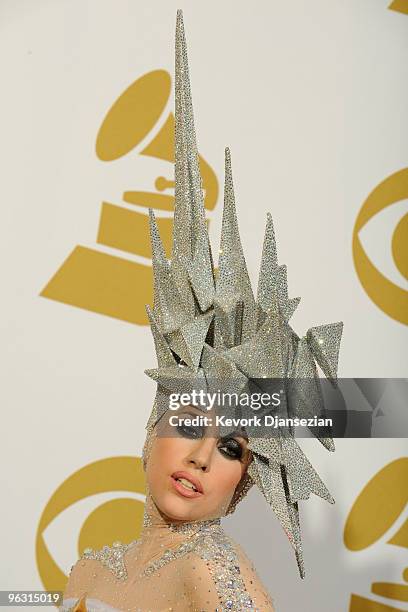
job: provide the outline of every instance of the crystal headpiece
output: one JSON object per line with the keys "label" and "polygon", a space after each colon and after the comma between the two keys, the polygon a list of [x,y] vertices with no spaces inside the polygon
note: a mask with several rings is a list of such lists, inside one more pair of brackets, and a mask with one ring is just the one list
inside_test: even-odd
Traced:
{"label": "crystal headpiece", "polygon": [[[253,293],[240,239],[236,214],[230,152],[225,150],[225,184],[221,239],[217,275],[214,266],[205,217],[202,184],[199,166],[182,11],[178,11],[176,31],[175,84],[175,202],[172,256],[167,260],[154,215],[150,209],[150,219],[154,288],[154,308],[146,307],[156,348],[158,368],[145,372],[160,384],[147,429],[151,428],[163,415],[169,405],[159,401],[161,379],[184,382],[188,377],[232,378],[246,380],[263,377],[312,379],[318,384],[316,361],[332,383],[336,385],[338,354],[343,325],[341,322],[310,328],[301,339],[288,323],[301,298],[288,298],[286,265],[278,265],[273,222],[268,213],[256,299]],[[294,549],[301,577],[305,577],[299,518],[298,501],[309,499],[311,492],[334,504],[329,492],[293,437],[274,437],[270,439],[248,436],[248,446],[254,456],[248,472],[250,480],[257,485],[281,523]],[[312,432],[328,450],[335,450],[330,431]]]}

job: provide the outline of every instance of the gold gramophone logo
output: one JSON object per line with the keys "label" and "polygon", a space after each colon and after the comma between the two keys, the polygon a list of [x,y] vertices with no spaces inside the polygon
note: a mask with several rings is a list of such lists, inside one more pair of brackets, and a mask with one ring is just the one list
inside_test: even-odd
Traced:
{"label": "gold gramophone logo", "polygon": [[[353,249],[354,265],[360,281],[365,291],[372,301],[385,313],[394,319],[408,325],[408,213],[402,216],[394,229],[390,242],[390,258],[398,276],[401,280],[397,283],[390,279],[377,268],[364,249],[360,236],[360,231],[375,217],[393,205],[408,199],[408,168],[404,168],[385,179],[370,193],[359,212],[353,232]],[[389,247],[385,243],[383,247]]]}
{"label": "gold gramophone logo", "polygon": [[[126,177],[128,184],[120,187],[122,203],[102,201],[96,243],[119,250],[117,256],[99,249],[77,245],[42,291],[40,295],[63,303],[137,324],[147,324],[144,305],[152,301],[152,269],[148,261],[151,256],[147,210],[148,206],[155,209],[159,227],[167,255],[171,253],[172,220],[170,212],[174,210],[174,182],[173,178],[175,121],[172,111],[162,120],[170,96],[171,80],[169,73],[164,70],[155,70],[144,75],[129,86],[114,103],[104,118],[96,138],[96,156],[104,163],[111,163],[132,153],[168,162],[168,176],[157,176],[150,191],[133,190],[134,177]],[[218,181],[212,168],[200,154],[199,159],[203,185],[205,208],[211,211],[216,205],[218,194]],[[146,263],[129,258],[126,254],[136,255],[147,259]]]}
{"label": "gold gramophone logo", "polygon": [[[356,552],[364,551],[373,546],[379,547],[376,553],[376,559],[382,560],[380,547],[385,548],[392,546],[404,549],[404,559],[407,560],[405,549],[408,549],[408,520],[405,515],[408,499],[408,458],[404,457],[391,462],[383,468],[368,482],[355,501],[348,515],[344,531],[344,543],[348,550]],[[350,599],[349,612],[396,612],[406,610],[406,604],[408,600],[408,567],[401,566],[401,573],[402,581],[398,583],[383,581],[374,581],[371,585],[372,598],[353,593]]]}
{"label": "gold gramophone logo", "polygon": [[408,15],[408,0],[393,0],[389,6],[388,9],[403,13]]}

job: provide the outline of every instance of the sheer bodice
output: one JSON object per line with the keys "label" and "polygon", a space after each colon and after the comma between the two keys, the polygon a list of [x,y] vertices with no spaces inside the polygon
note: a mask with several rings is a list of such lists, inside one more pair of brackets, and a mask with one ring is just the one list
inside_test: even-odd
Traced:
{"label": "sheer bodice", "polygon": [[60,611],[73,611],[140,612],[168,610],[176,611],[253,610],[273,612],[272,601],[260,581],[252,564],[240,547],[224,532],[220,518],[181,523],[165,521],[149,496],[146,502],[143,528],[139,539],[127,544],[116,543],[96,551],[87,549],[72,568]]}

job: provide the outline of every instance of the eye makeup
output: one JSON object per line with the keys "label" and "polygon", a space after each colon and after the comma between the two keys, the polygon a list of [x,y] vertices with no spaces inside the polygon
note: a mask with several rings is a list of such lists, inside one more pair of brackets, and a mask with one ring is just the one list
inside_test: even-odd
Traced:
{"label": "eye makeup", "polygon": [[[178,423],[176,427],[177,431],[181,436],[192,439],[201,439],[205,434],[207,428],[205,425],[197,424],[192,425],[191,420],[200,416],[190,411],[184,411],[178,418]],[[219,439],[217,447],[221,454],[228,459],[235,460],[242,460],[244,455],[245,450],[241,442],[234,437],[232,433]]]}
{"label": "eye makeup", "polygon": [[178,425],[176,427],[177,431],[184,437],[197,439],[204,437],[205,427],[200,425],[190,425],[186,423],[192,419],[184,419],[180,417],[178,421]]}
{"label": "eye makeup", "polygon": [[[243,456],[244,452],[242,445],[239,441],[232,437],[225,437],[220,439],[221,444],[217,447],[223,455],[230,459],[237,459],[241,460]],[[224,448],[226,450],[220,450]]]}

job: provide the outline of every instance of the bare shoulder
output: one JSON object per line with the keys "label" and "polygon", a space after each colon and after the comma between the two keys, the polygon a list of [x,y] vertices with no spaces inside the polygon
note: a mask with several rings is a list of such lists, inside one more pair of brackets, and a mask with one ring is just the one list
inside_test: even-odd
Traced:
{"label": "bare shoulder", "polygon": [[199,540],[194,548],[184,559],[183,570],[192,600],[199,609],[215,609],[219,607],[227,609],[249,609],[265,612],[274,612],[275,610],[272,599],[257,573],[253,563],[238,544],[221,529]]}
{"label": "bare shoulder", "polygon": [[106,545],[99,549],[93,549],[89,548],[85,549],[81,556],[72,567],[70,572],[69,577],[64,594],[64,598],[77,597],[86,592],[91,592],[94,585],[101,572],[109,572],[115,576],[118,580],[126,580],[127,576],[127,571],[125,561],[125,556],[128,550],[134,546],[137,542],[136,540],[127,545],[120,542],[116,542],[111,546]]}
{"label": "bare shoulder", "polygon": [[64,592],[64,599],[68,599],[74,597],[79,597],[85,593],[89,592],[91,590],[100,565],[96,559],[87,559],[81,558],[72,566]]}

